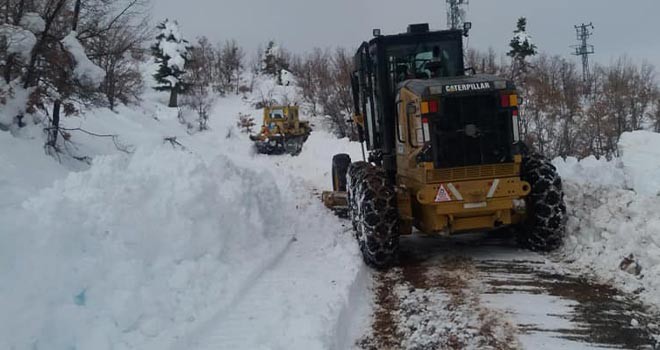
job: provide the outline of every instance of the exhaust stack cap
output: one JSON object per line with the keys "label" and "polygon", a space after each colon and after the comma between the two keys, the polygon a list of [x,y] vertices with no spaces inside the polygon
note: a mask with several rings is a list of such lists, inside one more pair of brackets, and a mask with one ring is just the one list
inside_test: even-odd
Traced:
{"label": "exhaust stack cap", "polygon": [[406,31],[410,34],[419,33],[424,33],[429,32],[429,24],[427,23],[422,23],[420,24],[410,24],[408,27],[408,31]]}

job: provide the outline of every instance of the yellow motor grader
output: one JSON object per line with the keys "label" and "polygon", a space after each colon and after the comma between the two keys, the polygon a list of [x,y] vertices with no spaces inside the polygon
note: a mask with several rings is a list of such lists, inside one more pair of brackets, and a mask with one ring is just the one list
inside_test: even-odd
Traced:
{"label": "yellow motor grader", "polygon": [[451,235],[464,232],[492,230],[509,226],[517,228],[519,242],[527,248],[544,251],[555,249],[561,244],[565,228],[565,208],[561,180],[552,164],[540,155],[529,151],[520,139],[518,107],[520,100],[513,82],[497,76],[468,73],[464,66],[462,39],[465,33],[461,30],[429,31],[428,24],[410,25],[407,33],[386,36],[377,34],[372,41],[363,43],[355,55],[352,85],[356,123],[360,139],[369,151],[367,159],[353,163],[347,154],[334,155],[332,162],[333,191],[323,193],[323,200],[328,207],[346,212],[350,218],[366,264],[383,269],[396,263],[400,235],[408,235],[416,231],[433,235]]}
{"label": "yellow motor grader", "polygon": [[268,154],[285,154],[298,155],[302,150],[304,144],[311,132],[311,128],[308,121],[299,121],[299,106],[272,106],[264,108],[263,123],[259,134],[255,135],[250,135],[250,139],[255,142],[256,149],[259,153]]}

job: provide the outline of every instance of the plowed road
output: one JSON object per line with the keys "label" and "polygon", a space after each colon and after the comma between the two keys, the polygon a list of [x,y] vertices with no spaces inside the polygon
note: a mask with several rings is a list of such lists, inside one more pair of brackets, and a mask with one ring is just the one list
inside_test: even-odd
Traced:
{"label": "plowed road", "polygon": [[603,348],[642,349],[659,349],[660,318],[652,314],[633,296],[624,294],[607,285],[599,284],[569,270],[549,257],[518,249],[511,240],[488,238],[483,235],[472,235],[450,240],[424,237],[402,238],[400,266],[387,272],[374,274],[374,306],[371,329],[355,345],[362,349],[597,349]]}

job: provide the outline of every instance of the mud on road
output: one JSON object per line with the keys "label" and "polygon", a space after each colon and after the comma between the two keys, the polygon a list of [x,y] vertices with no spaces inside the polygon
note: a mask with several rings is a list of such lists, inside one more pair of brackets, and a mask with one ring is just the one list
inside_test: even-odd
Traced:
{"label": "mud on road", "polygon": [[634,297],[575,273],[541,255],[518,249],[511,240],[487,238],[483,235],[474,235],[451,240],[425,237],[402,238],[400,263],[398,268],[374,274],[374,307],[371,330],[355,344],[360,349],[611,349],[660,349],[660,319]]}

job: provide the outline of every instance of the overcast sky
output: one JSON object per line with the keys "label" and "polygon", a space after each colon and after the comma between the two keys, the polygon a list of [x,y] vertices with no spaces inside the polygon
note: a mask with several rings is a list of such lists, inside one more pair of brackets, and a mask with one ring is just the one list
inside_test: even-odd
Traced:
{"label": "overcast sky", "polygon": [[[153,0],[154,20],[169,18],[178,20],[186,37],[191,38],[205,34],[214,42],[234,38],[251,53],[262,43],[274,39],[293,52],[305,52],[314,47],[332,47],[341,46],[353,49],[362,41],[371,38],[371,28],[381,28],[386,35],[404,31],[408,23],[429,22],[434,29],[446,28],[445,0],[328,0],[324,1],[306,0]],[[660,68],[660,0],[470,0],[468,20],[474,23],[468,47],[485,49],[491,46],[499,52],[505,52],[518,16],[526,16],[529,22],[528,30],[541,51],[568,56],[572,53],[570,46],[576,43],[575,24],[592,21],[596,29],[591,41],[596,49],[595,61],[607,63],[624,54],[639,61],[646,59]]]}

